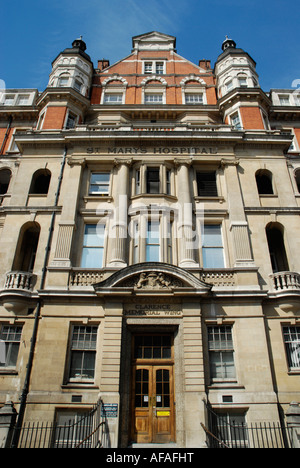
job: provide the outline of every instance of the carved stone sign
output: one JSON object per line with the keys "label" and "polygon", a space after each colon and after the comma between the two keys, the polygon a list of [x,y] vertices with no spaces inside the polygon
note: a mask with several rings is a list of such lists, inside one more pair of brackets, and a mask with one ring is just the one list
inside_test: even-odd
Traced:
{"label": "carved stone sign", "polygon": [[182,317],[182,309],[180,304],[172,303],[153,303],[151,304],[139,303],[124,304],[124,315],[129,316],[143,316],[166,317]]}
{"label": "carved stone sign", "polygon": [[98,147],[86,147],[86,154],[97,154],[105,152],[109,154],[121,155],[139,155],[152,154],[159,155],[157,154],[166,155],[195,154],[196,155],[213,155],[218,154],[218,147],[204,147],[200,146],[194,147],[187,147],[155,147],[151,148],[139,147],[110,147],[105,149]]}

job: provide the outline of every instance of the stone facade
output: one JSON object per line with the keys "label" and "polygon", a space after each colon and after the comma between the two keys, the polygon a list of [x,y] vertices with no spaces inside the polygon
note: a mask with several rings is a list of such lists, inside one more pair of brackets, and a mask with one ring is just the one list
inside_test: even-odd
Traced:
{"label": "stone facade", "polygon": [[[207,59],[194,64],[177,54],[175,37],[154,32],[134,37],[131,54],[113,65],[103,59],[95,69],[81,38],[54,60],[48,86],[41,94],[34,90],[4,90],[0,103],[0,407],[10,400],[27,421],[58,421],[67,414],[76,415],[91,408],[101,396],[104,403],[117,405],[117,415],[108,419],[109,447],[126,447],[133,442],[168,441],[180,447],[204,447],[206,436],[200,423],[207,424],[206,401],[218,415],[228,418],[235,416],[246,422],[275,422],[300,400],[300,283],[299,279],[300,147],[300,101],[293,90],[261,90],[254,60],[227,37],[213,69]],[[138,393],[141,371],[148,373],[143,392]],[[157,380],[160,369],[169,380]],[[28,362],[30,371],[29,385],[25,385]]]}

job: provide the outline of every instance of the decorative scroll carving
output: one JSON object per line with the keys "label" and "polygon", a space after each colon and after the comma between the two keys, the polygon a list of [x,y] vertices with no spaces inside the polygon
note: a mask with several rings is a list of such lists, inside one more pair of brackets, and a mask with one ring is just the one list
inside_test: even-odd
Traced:
{"label": "decorative scroll carving", "polygon": [[127,287],[131,287],[142,290],[145,289],[170,289],[174,288],[183,287],[184,283],[180,280],[172,277],[166,274],[160,272],[156,272],[144,272],[138,275],[133,276],[122,284],[122,286]]}

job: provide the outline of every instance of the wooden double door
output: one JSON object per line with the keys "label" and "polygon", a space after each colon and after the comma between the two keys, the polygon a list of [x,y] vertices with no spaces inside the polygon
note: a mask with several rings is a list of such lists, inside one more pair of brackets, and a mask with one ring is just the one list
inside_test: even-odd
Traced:
{"label": "wooden double door", "polygon": [[139,345],[135,345],[135,361],[132,366],[132,440],[141,443],[166,443],[175,441],[175,412],[174,389],[174,378],[172,356],[173,352],[171,342],[171,338],[164,335],[152,335],[143,340],[141,337],[136,337],[136,341],[146,343],[143,350],[139,349]]}

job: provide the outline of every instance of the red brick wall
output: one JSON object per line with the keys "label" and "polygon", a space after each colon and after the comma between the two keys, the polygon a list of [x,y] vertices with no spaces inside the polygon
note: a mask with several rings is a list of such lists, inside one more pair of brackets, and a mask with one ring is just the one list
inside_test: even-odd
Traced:
{"label": "red brick wall", "polygon": [[[125,103],[129,105],[142,104],[142,83],[144,79],[152,76],[143,74],[143,59],[155,60],[166,59],[166,74],[157,77],[167,81],[166,96],[166,103],[171,105],[182,104],[182,93],[180,84],[183,79],[189,76],[194,75],[204,81],[208,87],[206,90],[207,102],[210,106],[216,104],[215,80],[211,70],[207,70],[206,74],[200,74],[198,66],[189,62],[176,54],[172,54],[167,51],[141,51],[137,55],[133,54],[122,61],[112,66],[103,73],[99,72],[94,76],[91,97],[91,104],[100,104],[102,90],[99,86],[106,80],[116,74],[127,81],[128,85],[126,89],[126,99]],[[191,83],[199,85],[198,80],[193,80]],[[119,83],[122,87],[122,81],[115,81],[114,84]]]}
{"label": "red brick wall", "polygon": [[264,125],[261,114],[260,109],[257,107],[241,107],[240,110],[243,125],[244,129],[264,129]]}
{"label": "red brick wall", "polygon": [[45,118],[43,124],[43,129],[62,129],[64,124],[66,115],[67,109],[66,107],[53,106],[53,107],[49,106],[46,111]]}
{"label": "red brick wall", "polygon": [[[6,150],[7,152],[10,145],[13,132],[14,128],[10,128],[8,132],[6,140],[1,154],[5,154]],[[0,128],[0,150],[4,142],[5,137],[7,130],[7,128]]]}

